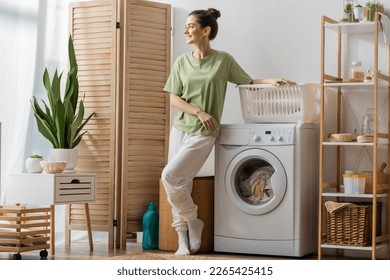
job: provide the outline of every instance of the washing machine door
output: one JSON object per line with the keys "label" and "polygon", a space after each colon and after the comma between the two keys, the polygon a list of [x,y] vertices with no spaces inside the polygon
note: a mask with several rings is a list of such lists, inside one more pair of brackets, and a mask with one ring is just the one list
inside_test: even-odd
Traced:
{"label": "washing machine door", "polygon": [[225,185],[228,196],[235,207],[246,213],[256,215],[266,214],[276,208],[280,204],[283,199],[287,189],[287,176],[284,167],[278,158],[269,151],[258,148],[243,151],[236,155],[230,162],[226,171],[225,180]]}

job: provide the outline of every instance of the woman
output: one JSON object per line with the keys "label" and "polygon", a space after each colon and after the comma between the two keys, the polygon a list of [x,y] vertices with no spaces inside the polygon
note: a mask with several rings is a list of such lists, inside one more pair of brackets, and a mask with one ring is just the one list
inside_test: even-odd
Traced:
{"label": "woman", "polygon": [[207,10],[196,10],[190,13],[186,21],[184,32],[188,44],[193,44],[195,48],[193,52],[182,55],[176,60],[166,84],[164,90],[170,94],[170,104],[180,111],[175,118],[170,136],[169,155],[169,161],[162,173],[162,179],[173,214],[173,226],[176,230],[178,235],[178,245],[177,255],[193,254],[199,250],[201,243],[201,236],[204,225],[203,221],[197,218],[197,207],[193,202],[191,196],[193,179],[196,175],[208,157],[219,134],[219,130],[226,90],[228,81],[235,84],[268,83],[279,85],[293,83],[283,79],[253,80],[228,53],[212,49],[209,42],[217,36],[218,26],[217,20],[221,15],[218,10],[211,8]]}

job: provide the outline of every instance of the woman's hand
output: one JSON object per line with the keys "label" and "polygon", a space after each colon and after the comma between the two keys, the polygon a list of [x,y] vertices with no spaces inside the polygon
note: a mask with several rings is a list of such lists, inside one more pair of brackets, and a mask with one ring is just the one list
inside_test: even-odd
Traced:
{"label": "woman's hand", "polygon": [[217,123],[211,115],[204,111],[200,109],[197,109],[195,113],[196,115],[202,123],[205,129],[210,132],[214,132],[217,129],[218,125]]}

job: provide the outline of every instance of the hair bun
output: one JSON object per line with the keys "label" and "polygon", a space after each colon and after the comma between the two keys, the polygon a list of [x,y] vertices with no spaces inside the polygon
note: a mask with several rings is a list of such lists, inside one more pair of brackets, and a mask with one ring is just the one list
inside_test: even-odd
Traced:
{"label": "hair bun", "polygon": [[217,19],[222,16],[221,15],[221,14],[219,10],[213,8],[209,8],[207,11],[216,19]]}

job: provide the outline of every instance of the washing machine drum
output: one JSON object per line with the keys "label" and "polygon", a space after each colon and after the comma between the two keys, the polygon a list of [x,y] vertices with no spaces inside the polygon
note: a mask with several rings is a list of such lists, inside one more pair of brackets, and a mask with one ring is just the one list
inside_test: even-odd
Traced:
{"label": "washing machine drum", "polygon": [[287,189],[287,176],[284,167],[278,158],[273,154],[266,150],[260,149],[249,149],[239,153],[232,159],[227,168],[225,178],[225,185],[227,193],[231,201],[237,208],[246,213],[256,215],[266,214],[276,208],[282,201]]}

